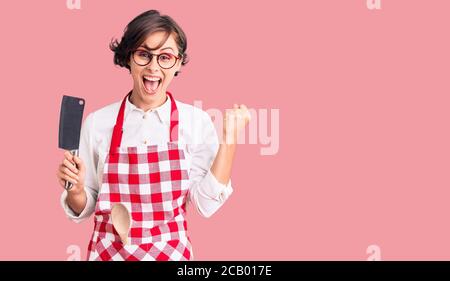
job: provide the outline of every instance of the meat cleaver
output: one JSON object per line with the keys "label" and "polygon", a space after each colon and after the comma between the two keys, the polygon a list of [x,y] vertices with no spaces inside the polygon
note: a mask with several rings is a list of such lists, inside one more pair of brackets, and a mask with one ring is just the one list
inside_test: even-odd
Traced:
{"label": "meat cleaver", "polygon": [[[85,104],[85,100],[82,98],[63,95],[60,112],[59,129],[59,136],[58,147],[62,149],[67,150],[73,155],[78,155],[79,144],[80,140],[80,134],[83,115],[84,108]],[[65,186],[66,191],[72,189],[72,183],[66,181]]]}

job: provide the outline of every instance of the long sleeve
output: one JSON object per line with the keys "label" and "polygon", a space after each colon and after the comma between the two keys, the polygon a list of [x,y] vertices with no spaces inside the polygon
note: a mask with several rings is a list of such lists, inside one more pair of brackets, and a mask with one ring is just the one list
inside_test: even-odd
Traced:
{"label": "long sleeve", "polygon": [[83,211],[77,216],[74,212],[68,205],[66,201],[67,195],[67,191],[64,190],[60,199],[61,204],[68,218],[78,223],[86,219],[94,212],[98,191],[98,182],[96,179],[96,165],[98,157],[94,150],[92,134],[94,123],[94,114],[89,114],[84,121],[80,134],[79,156],[84,162],[86,167],[85,182],[85,188],[87,199],[86,205]]}
{"label": "long sleeve", "polygon": [[220,208],[233,192],[230,179],[227,185],[224,185],[217,181],[217,180],[210,170],[210,169],[218,151],[219,146],[217,134],[212,121],[208,114],[205,111],[202,121],[202,143],[189,145],[192,157],[192,163],[189,175],[190,179],[189,199],[194,205],[199,213],[205,217],[210,217]]}

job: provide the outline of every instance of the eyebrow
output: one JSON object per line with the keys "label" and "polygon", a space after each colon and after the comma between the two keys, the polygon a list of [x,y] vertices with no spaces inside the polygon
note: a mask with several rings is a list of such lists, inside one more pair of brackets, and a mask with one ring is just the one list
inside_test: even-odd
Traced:
{"label": "eyebrow", "polygon": [[[139,46],[142,47],[148,50],[149,51],[151,51],[151,47],[150,49],[146,44]],[[161,48],[161,52],[163,50],[169,49],[173,51],[174,52],[176,51],[172,50],[174,49],[170,47],[166,47],[162,49]]]}

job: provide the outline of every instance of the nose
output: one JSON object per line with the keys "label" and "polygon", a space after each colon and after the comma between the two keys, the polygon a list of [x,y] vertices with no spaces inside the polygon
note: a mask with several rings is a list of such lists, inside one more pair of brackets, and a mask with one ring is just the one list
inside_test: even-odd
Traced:
{"label": "nose", "polygon": [[147,66],[145,67],[148,69],[152,72],[155,72],[159,70],[159,66],[157,60],[157,56],[152,56],[151,60]]}

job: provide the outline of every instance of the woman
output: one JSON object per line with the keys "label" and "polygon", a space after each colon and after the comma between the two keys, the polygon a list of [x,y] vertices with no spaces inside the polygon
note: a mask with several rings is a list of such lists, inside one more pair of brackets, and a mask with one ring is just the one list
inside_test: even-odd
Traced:
{"label": "woman", "polygon": [[[185,33],[169,16],[162,16],[158,11],[150,10],[138,16],[129,23],[120,42],[116,40],[110,46],[114,54],[114,63],[128,69],[133,79],[133,88],[122,101],[107,106],[88,115],[84,122],[80,139],[79,157],[71,155],[67,150],[64,154],[64,159],[58,168],[57,176],[62,187],[67,180],[73,185],[61,195],[61,203],[68,217],[76,222],[80,222],[94,213],[94,229],[88,249],[88,260],[191,260],[193,256],[185,218],[187,202],[192,202],[201,215],[209,217],[220,208],[232,192],[230,177],[238,133],[247,125],[250,115],[245,105],[237,106],[228,111],[224,119],[223,136],[220,144],[211,119],[206,112],[177,100],[166,90],[187,60],[186,50],[187,44]],[[114,207],[121,205],[128,212],[130,220],[127,231],[119,231],[114,220]]]}

